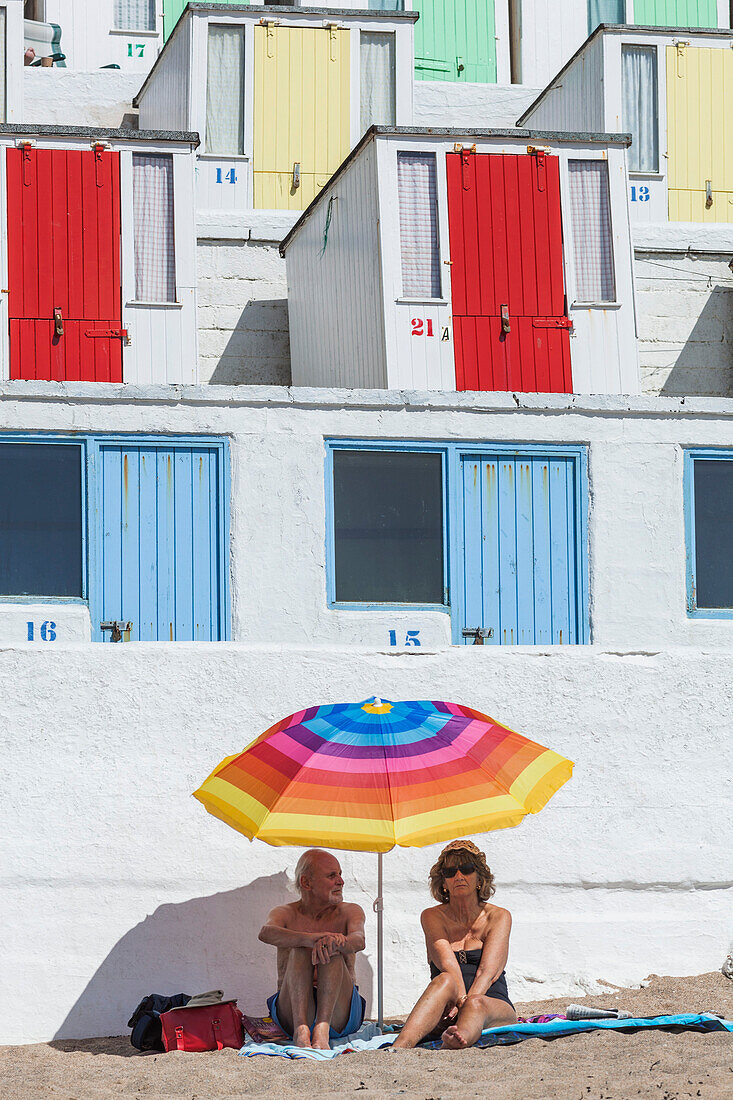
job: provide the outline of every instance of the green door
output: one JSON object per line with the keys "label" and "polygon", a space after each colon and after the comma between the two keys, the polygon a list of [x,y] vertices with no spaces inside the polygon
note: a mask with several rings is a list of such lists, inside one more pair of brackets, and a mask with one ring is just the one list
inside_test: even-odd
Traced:
{"label": "green door", "polygon": [[430,80],[495,83],[497,79],[494,0],[418,0],[414,7],[421,13],[415,28],[416,79]]}
{"label": "green door", "polygon": [[[167,40],[181,15],[189,0],[164,0],[163,20],[164,22],[164,40]],[[249,4],[249,0],[217,0],[218,3],[229,3],[238,6],[245,6]]]}
{"label": "green door", "polygon": [[712,28],[717,27],[717,0],[634,0],[634,22],[638,25],[673,27],[701,27]]}

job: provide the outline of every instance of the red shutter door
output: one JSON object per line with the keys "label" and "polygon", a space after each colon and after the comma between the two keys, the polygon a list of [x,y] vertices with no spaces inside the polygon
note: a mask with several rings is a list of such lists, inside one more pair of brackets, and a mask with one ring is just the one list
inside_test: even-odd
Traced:
{"label": "red shutter door", "polygon": [[569,329],[564,293],[559,158],[542,154],[476,154],[468,150],[447,155],[447,170],[453,318],[457,390],[537,392],[572,392]]}
{"label": "red shutter door", "polygon": [[97,149],[88,151],[35,149],[25,146],[7,150],[10,375],[11,379],[122,381],[119,154]]}

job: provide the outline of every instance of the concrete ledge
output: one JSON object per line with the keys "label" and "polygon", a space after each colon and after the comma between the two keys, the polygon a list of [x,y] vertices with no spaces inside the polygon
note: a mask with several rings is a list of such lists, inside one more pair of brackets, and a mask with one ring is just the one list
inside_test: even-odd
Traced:
{"label": "concrete ledge", "polygon": [[733,252],[733,223],[719,223],[715,224],[699,223],[637,223],[631,222],[632,242],[634,249],[641,251],[684,252]]}
{"label": "concrete ledge", "polygon": [[721,419],[733,417],[733,398],[678,396],[680,397],[487,393],[434,391],[369,390],[268,386],[241,386],[207,385],[203,386],[108,384],[103,383],[7,381],[0,383],[0,402],[73,403],[95,405],[169,405],[243,407],[278,407],[356,410],[361,409],[426,410],[484,413],[515,413],[519,410],[541,414],[561,414],[569,412],[622,417],[711,417]]}
{"label": "concrete ledge", "polygon": [[198,211],[196,227],[198,240],[225,239],[223,240],[253,240],[280,243],[290,231],[299,219],[302,212],[258,211],[249,210],[239,213],[224,211]]}

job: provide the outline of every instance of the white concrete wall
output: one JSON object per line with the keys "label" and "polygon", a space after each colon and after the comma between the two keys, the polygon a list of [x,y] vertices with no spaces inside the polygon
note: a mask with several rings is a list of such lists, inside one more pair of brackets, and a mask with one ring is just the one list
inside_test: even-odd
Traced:
{"label": "white concrete wall", "polygon": [[199,375],[201,381],[228,385],[255,384],[287,386],[290,382],[290,364],[287,289],[285,262],[279,255],[276,241],[249,240],[249,230],[241,230],[242,238],[224,239],[199,238],[197,252],[198,284]]}
{"label": "white concrete wall", "polygon": [[733,397],[733,273],[730,266],[731,254],[710,252],[686,254],[660,251],[644,252],[636,250],[635,271],[640,367],[642,392],[667,395],[703,395]]}
{"label": "white concrete wall", "polygon": [[418,629],[425,647],[449,645],[450,614],[415,610],[332,610],[326,600],[324,439],[457,441],[469,449],[477,442],[586,444],[589,452],[589,494],[588,537],[591,640],[598,647],[653,651],[675,645],[699,649],[733,648],[733,619],[688,618],[686,608],[683,470],[683,447],[733,447],[733,401],[698,398],[603,398],[497,394],[410,394],[393,391],[299,390],[280,387],[153,387],[17,382],[0,385],[0,415],[4,431],[40,431],[218,435],[229,439],[231,460],[231,580],[233,641],[248,643],[375,648],[388,644],[390,630]]}
{"label": "white concrete wall", "polygon": [[61,68],[25,67],[23,71],[24,95],[23,121],[28,123],[111,127],[137,125],[137,112],[132,107],[132,99],[138,90],[142,81],[140,73],[117,70],[78,71]]}
{"label": "white concrete wall", "polygon": [[541,89],[520,85],[464,84],[445,81],[418,81],[414,84],[414,126],[421,126],[482,128],[515,126],[517,118],[524,112],[539,94]]}
{"label": "white concrete wall", "polygon": [[[479,838],[498,880],[496,901],[513,911],[514,926],[508,971],[510,993],[521,999],[597,989],[596,982],[637,983],[651,972],[680,975],[719,968],[733,936],[733,858],[730,651],[608,652],[590,649],[539,651],[471,648],[397,655],[380,650],[133,644],[35,650],[27,645],[0,650],[0,688],[4,703],[0,813],[3,921],[0,955],[5,1002],[0,1043],[123,1033],[132,1008],[148,993],[196,992],[220,986],[250,1012],[261,1012],[275,985],[274,951],[257,943],[257,932],[270,907],[283,899],[298,852],[249,842],[207,813],[190,795],[221,757],[238,750],[275,720],[305,705],[364,698],[376,692],[387,698],[446,698],[476,707],[575,760],[575,775],[543,812],[515,829]],[[423,986],[428,973],[417,915],[430,901],[425,880],[438,848],[394,851],[385,858],[386,1012],[406,1011]],[[367,909],[367,952],[358,962],[357,977],[371,1005],[374,997],[376,856],[343,855],[347,895]]]}

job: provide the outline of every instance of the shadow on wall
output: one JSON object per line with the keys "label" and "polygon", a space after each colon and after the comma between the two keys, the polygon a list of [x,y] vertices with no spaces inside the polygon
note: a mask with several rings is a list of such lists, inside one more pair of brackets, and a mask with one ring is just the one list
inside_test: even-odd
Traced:
{"label": "shadow on wall", "polygon": [[287,299],[255,300],[248,302],[232,330],[208,380],[212,384],[237,385],[276,385],[289,386],[291,381]]}
{"label": "shadow on wall", "polygon": [[[726,397],[733,396],[733,288],[718,285],[713,287],[689,335],[680,350],[660,391],[661,395],[715,396]],[[674,349],[669,351],[671,361],[674,355]]]}
{"label": "shadow on wall", "polygon": [[[241,888],[175,904],[163,904],[123,936],[97,970],[55,1034],[54,1039],[80,1039],[90,1036],[126,1034],[127,1022],[138,1003],[149,993],[173,994],[183,992],[193,994],[221,987],[226,996],[238,997],[240,1010],[252,1015],[266,1014],[266,998],[276,990],[276,950],[259,942],[258,933],[272,907],[294,898],[285,872],[258,879]],[[372,993],[372,969],[362,954],[357,961],[357,980],[369,1005]]]}

